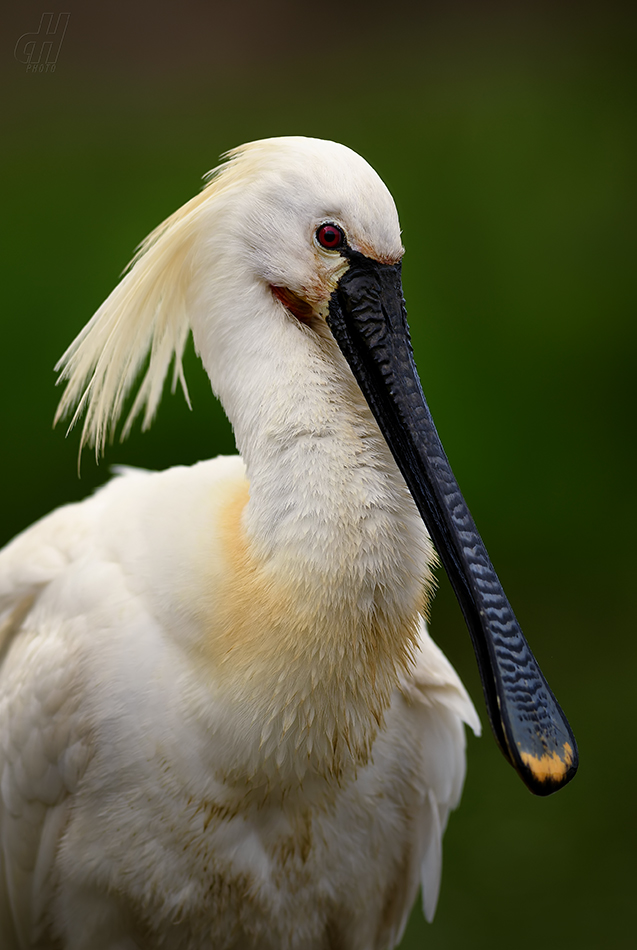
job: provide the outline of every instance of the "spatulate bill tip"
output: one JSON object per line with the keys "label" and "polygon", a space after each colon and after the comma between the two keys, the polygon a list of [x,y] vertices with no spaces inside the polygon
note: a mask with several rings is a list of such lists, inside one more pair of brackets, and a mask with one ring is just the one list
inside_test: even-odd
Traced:
{"label": "spatulate bill tip", "polygon": [[572,729],[562,709],[542,673],[521,632],[518,627],[519,638],[525,647],[523,660],[513,676],[499,679],[497,674],[504,672],[499,667],[496,671],[497,708],[490,707],[490,712],[504,738],[504,753],[526,786],[533,794],[545,797],[567,785],[574,777],[578,768],[578,750]]}
{"label": "spatulate bill tip", "polygon": [[512,764],[529,790],[537,796],[546,797],[561,789],[573,779],[578,769],[578,753],[574,741],[564,741],[558,748],[551,751],[546,750],[540,754],[518,748],[516,753],[512,758]]}

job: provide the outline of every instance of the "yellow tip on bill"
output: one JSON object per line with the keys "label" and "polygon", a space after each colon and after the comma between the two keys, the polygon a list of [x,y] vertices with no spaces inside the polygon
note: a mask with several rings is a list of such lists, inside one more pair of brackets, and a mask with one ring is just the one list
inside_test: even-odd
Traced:
{"label": "yellow tip on bill", "polygon": [[567,741],[563,746],[563,758],[558,752],[548,753],[538,757],[529,753],[521,753],[521,758],[538,782],[559,782],[563,779],[573,762],[573,749]]}

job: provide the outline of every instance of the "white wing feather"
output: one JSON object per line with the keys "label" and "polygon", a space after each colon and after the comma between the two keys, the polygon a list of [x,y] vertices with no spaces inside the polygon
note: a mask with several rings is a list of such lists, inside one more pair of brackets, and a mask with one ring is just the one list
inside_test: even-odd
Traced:
{"label": "white wing feather", "polygon": [[69,800],[85,768],[89,753],[87,728],[81,719],[74,676],[78,674],[71,642],[62,626],[48,620],[40,602],[49,585],[64,572],[84,545],[90,525],[91,505],[64,506],[18,536],[0,554],[0,785],[0,930],[2,950],[24,950],[34,945],[47,923],[46,912],[54,885],[52,874],[54,860],[66,819]]}
{"label": "white wing feather", "polygon": [[415,824],[414,831],[422,857],[420,871],[424,915],[430,923],[433,919],[438,899],[442,869],[442,839],[450,813],[459,803],[466,771],[464,723],[470,727],[476,736],[481,735],[481,725],[475,708],[462,682],[446,657],[430,637],[423,620],[421,628],[420,648],[413,677],[402,687],[412,703],[421,704],[421,735],[427,737],[421,748],[422,775],[427,786]]}
{"label": "white wing feather", "polygon": [[[34,945],[47,924],[46,913],[55,884],[52,874],[60,836],[65,824],[70,795],[75,791],[88,761],[90,746],[87,724],[82,722],[74,680],[76,665],[63,630],[37,624],[37,608],[10,648],[2,670],[2,693],[0,701],[0,831],[2,874],[5,880],[4,917],[10,907],[15,945],[26,949]],[[4,919],[3,948],[10,945],[11,925]]]}
{"label": "white wing feather", "polygon": [[[117,539],[134,520],[130,512],[141,510],[140,499],[148,495],[149,480],[161,489],[167,480],[175,495],[196,506],[196,490],[210,485],[210,472],[243,476],[243,463],[237,458],[219,460],[189,469],[173,469],[168,478],[128,469],[94,496],[81,503],[60,508],[19,535],[0,552],[0,950],[31,950],[42,938],[46,947],[52,922],[50,918],[61,840],[68,824],[69,808],[91,757],[91,704],[84,701],[98,682],[99,670],[86,670],[87,651],[99,631],[92,613],[105,600],[109,608],[98,619],[106,628],[118,618],[110,614],[110,598],[122,608],[123,597],[109,581],[109,572],[122,572],[105,545],[105,522]],[[173,489],[185,476],[187,491]],[[130,666],[131,658],[120,657],[124,671]],[[135,596],[126,590],[124,594],[134,604]]]}

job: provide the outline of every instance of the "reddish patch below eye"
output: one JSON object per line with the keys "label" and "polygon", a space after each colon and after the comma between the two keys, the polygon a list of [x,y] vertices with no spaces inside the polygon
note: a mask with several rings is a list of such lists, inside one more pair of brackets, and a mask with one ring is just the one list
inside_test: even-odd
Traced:
{"label": "reddish patch below eye", "polygon": [[302,323],[308,324],[314,315],[314,311],[311,305],[287,288],[278,286],[271,285],[271,290],[274,295],[286,308],[286,309]]}
{"label": "reddish patch below eye", "polygon": [[316,237],[319,244],[326,249],[331,250],[335,250],[344,244],[344,235],[342,231],[338,226],[330,224],[326,224],[319,227],[316,233]]}

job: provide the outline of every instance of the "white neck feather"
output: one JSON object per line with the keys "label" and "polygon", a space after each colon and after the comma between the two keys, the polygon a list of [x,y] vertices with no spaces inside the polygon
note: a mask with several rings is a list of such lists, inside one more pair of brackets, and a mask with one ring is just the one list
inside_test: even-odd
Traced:
{"label": "white neck feather", "polygon": [[[302,741],[307,747],[306,766],[336,777],[368,759],[375,734],[401,671],[408,665],[434,557],[432,545],[412,499],[363,396],[327,327],[309,328],[297,324],[264,286],[259,286],[244,303],[251,311],[242,314],[236,294],[231,311],[233,323],[245,323],[252,331],[204,334],[212,320],[193,321],[195,339],[206,369],[234,427],[237,444],[246,464],[251,496],[243,512],[243,526],[251,552],[266,583],[283,586],[294,595],[287,627],[274,631],[269,650],[261,643],[246,679],[250,703],[268,706],[263,720],[274,726],[260,741],[261,753],[276,760],[277,780],[285,770],[285,739],[293,752]],[[299,756],[290,754],[289,761],[298,775]]]}

